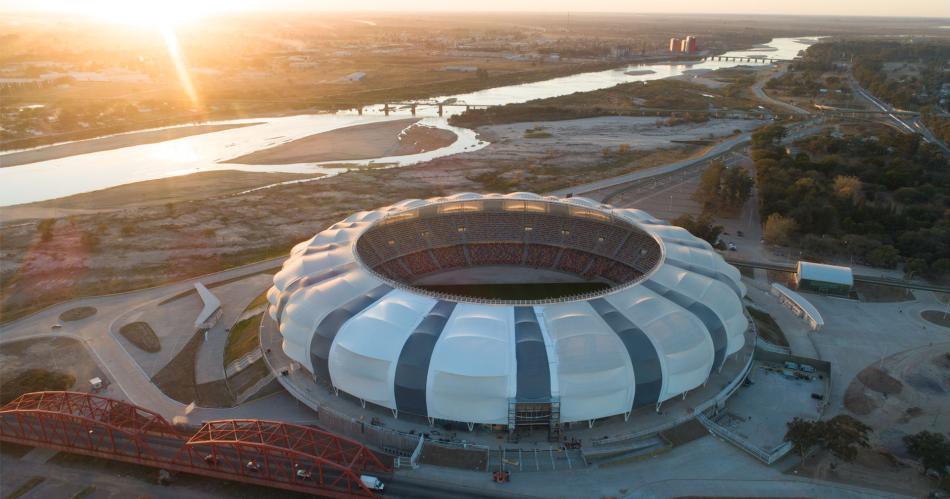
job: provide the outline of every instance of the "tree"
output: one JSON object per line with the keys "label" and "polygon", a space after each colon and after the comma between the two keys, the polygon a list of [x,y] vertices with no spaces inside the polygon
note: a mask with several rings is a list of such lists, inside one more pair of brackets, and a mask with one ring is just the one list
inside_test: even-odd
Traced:
{"label": "tree", "polygon": [[41,242],[48,242],[52,240],[54,236],[53,232],[53,228],[56,223],[56,219],[44,219],[37,225],[37,229],[41,236]]}
{"label": "tree", "polygon": [[834,178],[834,191],[836,196],[840,199],[849,200],[854,204],[858,204],[863,198],[862,183],[858,177],[852,176],[845,176],[839,175]]}
{"label": "tree", "polygon": [[849,463],[855,459],[859,448],[869,448],[868,434],[871,432],[871,428],[855,418],[848,415],[838,415],[827,421],[807,421],[796,417],[787,424],[788,429],[784,439],[793,444],[793,449],[800,454],[803,463],[806,452],[817,444],[832,452],[835,457]]}
{"label": "tree", "polygon": [[869,264],[873,266],[888,268],[892,268],[896,265],[898,256],[899,254],[897,249],[890,245],[884,245],[870,251],[866,257]]}
{"label": "tree", "polygon": [[720,200],[722,204],[732,207],[740,207],[746,202],[751,194],[754,183],[753,179],[744,169],[737,167],[733,167],[728,169],[723,173],[720,192]]}
{"label": "tree", "polygon": [[700,178],[700,183],[697,189],[693,194],[693,198],[702,205],[704,211],[715,210],[718,204],[720,198],[721,182],[725,166],[723,162],[717,160],[710,162],[709,166],[703,173]]}
{"label": "tree", "polygon": [[794,219],[789,218],[777,213],[772,213],[766,220],[763,236],[766,242],[770,244],[787,245],[791,240],[792,235],[798,230],[798,226]]}
{"label": "tree", "polygon": [[946,475],[948,466],[950,466],[950,443],[941,433],[933,433],[925,430],[913,435],[908,435],[903,437],[903,441],[909,454],[920,460],[926,470],[932,469],[936,471],[942,476]]}
{"label": "tree", "polygon": [[784,439],[792,443],[792,450],[796,452],[800,455],[802,464],[804,464],[806,453],[813,447],[817,445],[821,442],[822,428],[823,424],[819,421],[809,421],[796,417],[787,424],[788,429],[785,435]]}
{"label": "tree", "polygon": [[872,429],[852,416],[842,414],[834,417],[826,422],[823,429],[821,439],[824,447],[831,451],[834,456],[846,462],[852,462],[857,456],[858,448],[870,448],[868,436]]}
{"label": "tree", "polygon": [[687,230],[695,236],[705,240],[714,246],[717,242],[720,235],[723,230],[723,226],[713,224],[712,219],[708,214],[703,214],[695,219],[689,215],[684,214],[674,219],[672,223]]}
{"label": "tree", "polygon": [[96,250],[99,246],[100,242],[100,238],[94,233],[90,231],[86,231],[81,234],[80,241],[86,249],[91,251]]}

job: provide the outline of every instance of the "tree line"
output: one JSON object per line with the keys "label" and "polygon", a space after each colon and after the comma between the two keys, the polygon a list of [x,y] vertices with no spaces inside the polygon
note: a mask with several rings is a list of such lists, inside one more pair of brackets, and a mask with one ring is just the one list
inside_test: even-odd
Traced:
{"label": "tree line", "polygon": [[771,125],[755,133],[752,138],[752,155],[755,165],[761,213],[765,220],[764,237],[768,243],[783,245],[796,243],[807,257],[848,257],[859,263],[892,268],[902,261],[907,271],[919,276],[934,278],[950,276],[950,176],[947,161],[936,148],[922,141],[920,137],[883,129],[878,135],[864,137],[838,136],[825,132],[797,142],[798,151],[780,144],[786,133],[784,126]]}
{"label": "tree line", "polygon": [[724,227],[713,223],[713,215],[738,211],[750,197],[754,184],[752,177],[742,168],[737,166],[729,167],[723,162],[719,160],[713,160],[700,177],[700,184],[691,197],[702,205],[701,214],[695,218],[687,214],[682,215],[673,220],[673,224],[689,230],[692,234],[709,242],[720,249],[725,249],[719,239]]}

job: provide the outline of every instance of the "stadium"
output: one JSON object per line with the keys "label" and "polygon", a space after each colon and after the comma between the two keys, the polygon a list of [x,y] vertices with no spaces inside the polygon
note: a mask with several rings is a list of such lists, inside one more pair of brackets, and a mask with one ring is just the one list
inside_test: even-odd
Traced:
{"label": "stadium", "polygon": [[269,314],[278,327],[283,352],[328,393],[351,395],[362,404],[386,409],[396,418],[420,418],[513,430],[526,426],[546,427],[556,436],[563,423],[588,422],[621,415],[625,420],[639,408],[659,409],[661,403],[702,386],[748,343],[749,323],[741,306],[745,290],[738,271],[723,260],[707,242],[638,210],[614,208],[585,198],[556,198],[527,193],[501,195],[464,193],[441,198],[406,200],[384,208],[356,213],[294,247],[268,292]]}

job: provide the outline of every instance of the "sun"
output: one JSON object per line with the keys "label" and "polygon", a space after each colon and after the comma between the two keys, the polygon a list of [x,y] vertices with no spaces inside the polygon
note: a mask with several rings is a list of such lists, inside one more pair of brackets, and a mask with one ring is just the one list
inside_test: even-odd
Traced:
{"label": "sun", "polygon": [[87,0],[80,2],[69,0],[54,0],[43,4],[48,10],[74,13],[102,21],[133,26],[164,28],[199,19],[212,14],[240,10],[247,2],[243,0],[228,1],[218,0]]}

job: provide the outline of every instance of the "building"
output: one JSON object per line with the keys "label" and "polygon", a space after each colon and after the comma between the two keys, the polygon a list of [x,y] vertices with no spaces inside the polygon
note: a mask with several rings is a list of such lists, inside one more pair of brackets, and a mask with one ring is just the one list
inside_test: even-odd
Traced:
{"label": "building", "polygon": [[671,38],[669,45],[669,51],[672,53],[676,53],[681,52],[682,48],[682,40],[677,38]]}
{"label": "building", "polygon": [[691,35],[682,39],[674,37],[670,39],[669,50],[672,53],[694,53],[698,51],[697,38]]}
{"label": "building", "polygon": [[[620,414],[627,419],[635,408],[658,408],[665,401],[701,386],[744,346],[748,324],[741,301],[746,292],[739,275],[707,242],[636,209],[619,209],[580,197],[562,198],[525,193],[503,195],[464,193],[442,198],[406,200],[384,208],[358,212],[294,247],[268,292],[269,312],[282,337],[282,350],[320,386],[390,411],[396,417],[419,417],[513,430],[520,426],[560,427],[560,423],[587,422]],[[501,299],[432,291],[424,285],[486,282],[545,282],[602,283],[600,291],[530,300]]]}
{"label": "building", "polygon": [[689,53],[695,53],[697,50],[697,39],[693,36],[687,36],[683,41],[684,48],[683,46],[682,52]]}
{"label": "building", "polygon": [[848,295],[853,287],[853,277],[851,268],[847,267],[830,265],[799,261],[795,277],[796,284],[799,290],[842,295]]}

